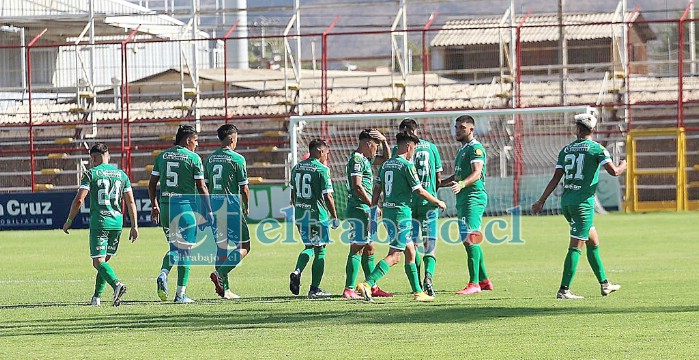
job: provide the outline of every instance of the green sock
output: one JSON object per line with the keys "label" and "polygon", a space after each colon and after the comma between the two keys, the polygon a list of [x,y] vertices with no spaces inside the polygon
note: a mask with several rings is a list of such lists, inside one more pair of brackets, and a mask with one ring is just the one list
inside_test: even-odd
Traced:
{"label": "green sock", "polygon": [[168,272],[172,269],[173,265],[177,263],[179,259],[179,254],[175,251],[168,251],[165,255],[163,259],[161,269],[163,270],[167,270]]}
{"label": "green sock", "polygon": [[99,298],[102,294],[106,284],[106,282],[100,275],[98,270],[95,281],[95,291],[93,296]]}
{"label": "green sock", "polygon": [[190,264],[191,260],[189,256],[181,256],[179,261],[177,265],[178,274],[177,275],[177,286],[187,286],[189,277],[190,269]]}
{"label": "green sock", "polygon": [[466,247],[467,255],[467,260],[469,272],[469,283],[478,283],[479,280],[480,260],[482,252],[479,245],[474,244]]}
{"label": "green sock", "polygon": [[313,247],[308,246],[299,255],[297,261],[295,269],[299,269],[299,271],[303,271],[310,260],[314,253]]}
{"label": "green sock", "polygon": [[587,258],[590,265],[599,283],[601,284],[607,280],[606,273],[599,254],[599,246],[587,245]]}
{"label": "green sock", "polygon": [[423,258],[422,253],[419,248],[416,247],[415,252],[415,263],[418,275],[421,273],[422,261]]}
{"label": "green sock", "polygon": [[229,290],[229,278],[230,277],[226,276],[224,278],[223,276],[224,284],[223,282],[223,287],[224,291]]}
{"label": "green sock", "polygon": [[374,259],[374,255],[368,255],[362,254],[361,259],[361,266],[364,273],[365,278],[368,278],[369,274],[370,274],[374,271],[375,267]]}
{"label": "green sock", "polygon": [[390,269],[390,265],[386,261],[382,259],[383,260],[379,261],[374,270],[366,279],[367,283],[372,287],[376,286],[376,282],[384,276]]}
{"label": "green sock", "polygon": [[561,283],[561,287],[570,288],[570,286],[574,277],[580,256],[582,252],[579,248],[569,248],[564,262],[564,269]]}
{"label": "green sock", "polygon": [[413,263],[404,265],[405,272],[407,276],[413,293],[418,293],[422,291],[420,284],[418,272],[417,267],[415,263]]}
{"label": "green sock", "polygon": [[346,278],[345,289],[354,289],[356,285],[356,280],[360,266],[360,262],[362,262],[362,257],[358,254],[352,254],[350,253],[347,258],[346,267]]}
{"label": "green sock", "polygon": [[479,271],[479,282],[487,280],[488,278],[484,262],[484,256],[482,250],[479,245],[480,252]]}
{"label": "green sock", "polygon": [[111,266],[106,262],[101,262],[98,271],[98,275],[104,279],[112,288],[115,288],[117,282],[119,282]]}
{"label": "green sock", "polygon": [[227,279],[228,274],[240,263],[241,257],[239,250],[232,250],[226,257],[225,261],[221,265],[218,270],[219,275]]}
{"label": "green sock", "polygon": [[424,265],[425,269],[425,274],[431,278],[434,276],[434,273],[436,265],[436,258],[432,255],[425,255],[423,258]]}
{"label": "green sock", "polygon": [[311,287],[318,288],[322,280],[323,275],[325,266],[326,247],[314,247],[315,257],[312,266],[312,272]]}

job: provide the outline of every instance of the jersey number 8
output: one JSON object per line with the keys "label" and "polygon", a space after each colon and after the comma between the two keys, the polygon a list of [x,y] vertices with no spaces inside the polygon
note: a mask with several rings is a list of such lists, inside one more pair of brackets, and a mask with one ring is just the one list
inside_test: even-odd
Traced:
{"label": "jersey number 8", "polygon": [[393,171],[387,171],[385,174],[385,186],[386,196],[390,196],[392,192],[393,186],[393,182],[394,176]]}

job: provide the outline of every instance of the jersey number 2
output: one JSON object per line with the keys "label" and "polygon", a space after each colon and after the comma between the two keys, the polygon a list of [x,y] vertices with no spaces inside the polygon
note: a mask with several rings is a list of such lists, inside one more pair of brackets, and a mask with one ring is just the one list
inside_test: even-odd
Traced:
{"label": "jersey number 2", "polygon": [[212,170],[213,174],[212,178],[213,184],[213,188],[216,190],[222,190],[222,186],[221,181],[222,179],[223,165],[217,164],[218,165],[214,165]]}

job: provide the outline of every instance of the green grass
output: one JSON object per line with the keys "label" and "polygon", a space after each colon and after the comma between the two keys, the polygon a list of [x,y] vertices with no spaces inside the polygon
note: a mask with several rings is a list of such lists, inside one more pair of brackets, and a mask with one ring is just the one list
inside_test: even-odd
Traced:
{"label": "green grass", "polygon": [[[572,287],[585,300],[566,302],[554,299],[568,242],[567,227],[561,216],[523,218],[524,245],[484,245],[484,252],[495,291],[469,297],[452,295],[467,282],[465,252],[461,246],[439,244],[436,283],[438,301],[428,304],[412,303],[402,266],[395,267],[381,282],[383,288],[398,293],[396,297],[373,304],[345,301],[339,298],[312,301],[288,295],[288,276],[301,246],[253,244],[252,254],[231,275],[232,289],[246,298],[236,302],[217,300],[207,276],[212,268],[194,267],[187,293],[198,302],[187,307],[156,301],[155,280],[166,246],[159,228],[142,228],[141,240],[133,244],[123,241],[118,255],[112,263],[119,277],[130,287],[120,308],[85,306],[92,293],[94,274],[87,252],[87,231],[74,231],[68,236],[58,231],[2,232],[0,244],[0,359],[21,358],[224,358],[464,358],[699,358],[699,317],[697,213],[599,216],[595,221],[602,240],[601,253],[610,279],[623,285],[621,291],[603,299],[584,256]],[[343,286],[347,247],[338,243],[329,246],[323,288],[339,294]],[[303,291],[311,278],[308,271],[303,278]],[[376,251],[382,256],[388,248],[381,244]],[[107,304],[111,295],[108,288],[104,298]]]}

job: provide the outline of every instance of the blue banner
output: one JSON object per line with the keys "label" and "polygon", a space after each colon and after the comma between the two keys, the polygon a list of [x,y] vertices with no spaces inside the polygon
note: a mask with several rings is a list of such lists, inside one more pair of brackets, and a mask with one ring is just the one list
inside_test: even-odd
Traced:
{"label": "blue banner", "polygon": [[[70,211],[71,204],[77,192],[46,192],[44,193],[14,193],[0,194],[0,230],[34,230],[61,229]],[[137,209],[139,226],[155,226],[151,221],[150,215],[151,207],[147,189],[134,189],[134,196]],[[89,194],[73,222],[72,228],[89,228]],[[130,226],[130,219],[125,215],[126,226]]]}

